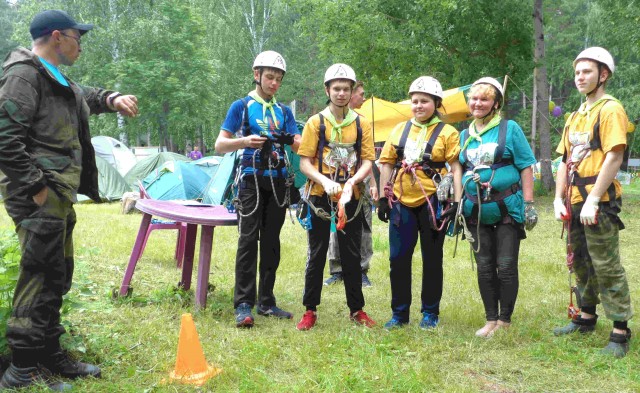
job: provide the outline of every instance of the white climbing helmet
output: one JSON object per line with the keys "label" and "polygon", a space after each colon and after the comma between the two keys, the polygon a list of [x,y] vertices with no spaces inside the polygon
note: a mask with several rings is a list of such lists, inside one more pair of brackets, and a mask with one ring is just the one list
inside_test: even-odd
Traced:
{"label": "white climbing helmet", "polygon": [[268,67],[278,69],[283,71],[283,73],[286,72],[286,63],[284,59],[278,52],[272,51],[264,51],[257,55],[254,61],[253,65],[253,69],[261,67]]}
{"label": "white climbing helmet", "polygon": [[412,82],[409,89],[409,94],[416,93],[424,93],[443,99],[443,93],[441,85],[438,80],[430,76],[421,76]]}
{"label": "white climbing helmet", "polygon": [[573,63],[573,67],[575,68],[576,64],[579,60],[586,59],[595,61],[603,64],[607,66],[612,73],[614,73],[615,69],[614,59],[610,53],[606,49],[599,47],[591,47],[582,51],[576,58]]}
{"label": "white climbing helmet", "polygon": [[489,77],[482,77],[474,82],[472,85],[473,86],[480,84],[488,84],[496,88],[503,98],[504,96],[504,91],[502,86],[495,78]]}
{"label": "white climbing helmet", "polygon": [[354,70],[348,65],[341,63],[337,63],[332,65],[326,70],[324,80],[326,86],[330,81],[338,79],[346,79],[352,81],[355,85],[356,81],[356,75]]}

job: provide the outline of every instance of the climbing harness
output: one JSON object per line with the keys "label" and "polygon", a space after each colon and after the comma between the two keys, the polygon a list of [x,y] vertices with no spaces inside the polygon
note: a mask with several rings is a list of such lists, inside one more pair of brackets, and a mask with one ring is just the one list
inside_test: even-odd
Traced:
{"label": "climbing harness", "polygon": [[[236,171],[236,175],[232,186],[233,196],[231,203],[227,205],[229,212],[237,212],[239,219],[238,226],[240,231],[242,219],[250,216],[256,213],[259,205],[260,193],[260,188],[258,182],[258,176],[267,176],[269,178],[274,199],[278,207],[283,208],[287,206],[291,203],[291,187],[294,183],[295,175],[289,158],[283,146],[273,141],[273,138],[268,131],[263,130],[260,134],[268,138],[264,143],[261,149],[255,149],[250,159],[243,157]],[[252,175],[256,191],[256,199],[255,204],[250,212],[246,213],[248,207],[244,206],[239,198],[239,188],[246,175],[243,172],[243,168],[252,167]],[[242,130],[243,136],[249,136],[251,133],[248,112],[248,102],[246,98],[241,99],[244,106]],[[279,200],[274,181],[274,177],[278,177],[278,174],[282,174],[285,169],[288,175],[284,178],[284,184],[285,190],[283,200]],[[283,124],[286,124],[286,110],[282,110],[284,118]],[[259,157],[259,165],[256,158]],[[269,109],[273,112],[273,108]]]}
{"label": "climbing harness", "polygon": [[[357,135],[354,143],[327,142],[326,137],[326,130],[325,119],[322,113],[319,113],[318,171],[323,175],[335,182],[340,183],[345,183],[351,176],[350,174],[352,169],[358,170],[361,160],[362,129],[360,123],[360,118],[358,115],[355,119]],[[341,230],[359,214],[365,200],[364,184],[362,182],[355,186],[359,188],[360,196],[356,210],[353,217],[349,218],[347,217],[344,204],[341,205],[339,201],[341,194],[336,195],[337,202],[327,195],[331,212],[330,213],[321,208],[317,208],[311,201],[308,195],[313,185],[312,181],[308,180],[305,190],[306,195],[303,199],[304,203],[312,210],[317,217],[327,221],[331,221],[331,231]],[[303,228],[310,227],[310,219],[308,224],[303,224],[299,214],[298,218]],[[324,146],[330,147],[331,151],[324,157]],[[323,163],[331,169],[329,173],[323,172]],[[310,218],[310,210],[307,210],[307,217]]]}
{"label": "climbing harness", "polygon": [[[500,118],[498,126],[498,142],[488,145],[494,149],[493,154],[479,148],[474,157],[470,158],[467,146],[472,137],[466,137],[468,131],[463,131],[460,138],[466,141],[463,147],[464,166],[468,177],[463,186],[464,191],[460,206],[463,206],[465,199],[470,201],[474,204],[470,216],[476,220],[476,233],[479,233],[481,222],[483,204],[495,202],[500,210],[503,219],[509,215],[508,209],[504,201],[508,197],[520,191],[521,186],[519,181],[502,191],[497,191],[491,186],[497,169],[513,164],[512,160],[503,158],[506,146],[508,121]],[[476,247],[472,244],[476,242],[469,229],[466,220],[461,214],[458,220],[463,229],[464,236],[469,242],[473,253],[479,253],[481,249],[480,238]],[[491,175],[488,181],[482,183],[479,171],[487,169],[491,170]],[[475,195],[468,192],[466,187],[470,181],[475,182],[476,191]],[[493,127],[484,131],[490,131]]]}
{"label": "climbing harness", "polygon": [[[440,200],[437,200],[438,205],[436,209],[422,184],[418,176],[417,172],[421,170],[437,187],[442,179],[441,170],[447,167],[445,162],[438,162],[432,161],[432,152],[438,137],[446,123],[438,122],[426,145],[420,161],[415,161],[411,158],[407,159],[405,152],[408,136],[413,125],[412,121],[407,121],[399,141],[398,145],[394,145],[398,157],[394,166],[390,177],[383,189],[384,195],[387,198],[390,208],[401,200],[404,188],[403,185],[403,179],[405,174],[410,176],[412,186],[417,183],[426,200],[430,215],[432,227],[439,232],[449,224],[449,218],[445,218],[442,222],[438,223],[438,220],[442,214]],[[393,191],[400,169],[403,175],[399,179],[400,194],[396,196]]]}

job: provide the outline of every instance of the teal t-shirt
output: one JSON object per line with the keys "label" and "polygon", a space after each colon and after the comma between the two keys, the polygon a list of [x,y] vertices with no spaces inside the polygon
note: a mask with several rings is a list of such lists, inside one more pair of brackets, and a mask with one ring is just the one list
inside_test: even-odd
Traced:
{"label": "teal t-shirt", "polygon": [[68,81],[66,79],[56,66],[50,63],[43,58],[39,57],[40,60],[43,64],[52,74],[56,79],[58,82],[64,86],[68,87],[69,85]]}
{"label": "teal t-shirt", "polygon": [[[536,164],[536,159],[522,130],[516,122],[509,120],[507,124],[507,130],[506,143],[502,160],[511,160],[512,164],[495,169],[492,180],[492,169],[488,168],[477,169],[482,183],[491,181],[491,187],[497,191],[504,191],[516,183],[521,183],[520,172],[530,166]],[[464,166],[467,158],[476,165],[491,162],[498,144],[499,126],[495,126],[481,135],[482,142],[473,139],[466,148],[466,157],[463,150],[460,154],[460,163]],[[517,193],[510,195],[503,200],[508,210],[509,214],[516,221],[520,223],[524,222],[524,200],[521,188]],[[497,202],[482,203],[482,210],[480,220],[482,224],[494,224],[503,219]],[[477,196],[476,182],[469,180],[473,173],[465,170],[462,180],[466,193]],[[470,217],[474,203],[465,197],[463,209],[464,217]],[[468,130],[464,130],[460,139],[462,148],[469,134]]]}

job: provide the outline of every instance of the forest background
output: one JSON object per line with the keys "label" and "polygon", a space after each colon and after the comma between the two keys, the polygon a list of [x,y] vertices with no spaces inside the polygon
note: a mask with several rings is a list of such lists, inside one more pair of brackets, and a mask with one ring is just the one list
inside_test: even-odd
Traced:
{"label": "forest background", "polygon": [[[251,67],[255,55],[264,50],[278,50],[287,61],[288,71],[276,99],[287,104],[295,100],[296,119],[303,121],[324,107],[326,98],[321,84],[325,69],[334,62],[349,63],[364,82],[367,94],[391,101],[406,100],[409,83],[420,75],[433,75],[447,89],[467,85],[482,76],[508,77],[506,116],[519,122],[536,148],[536,154],[546,168],[561,134],[566,115],[577,108],[582,98],[574,88],[572,61],[581,50],[592,45],[606,47],[616,60],[616,71],[607,91],[622,101],[633,124],[640,120],[640,7],[639,1],[597,0],[507,0],[498,2],[487,0],[188,0],[182,1],[160,0],[0,0],[0,56],[18,45],[30,47],[29,22],[36,13],[45,9],[65,9],[80,22],[95,23],[95,29],[82,38],[82,58],[72,67],[62,70],[79,83],[115,89],[139,96],[140,116],[134,119],[98,117],[92,119],[92,135],[110,135],[130,145],[167,146],[170,151],[182,152],[194,142],[210,153],[230,103],[253,89]],[[531,133],[535,75],[538,79],[535,131]],[[634,157],[640,156],[640,143],[635,143],[635,132],[629,142]],[[560,116],[551,116],[549,100],[562,109]]]}

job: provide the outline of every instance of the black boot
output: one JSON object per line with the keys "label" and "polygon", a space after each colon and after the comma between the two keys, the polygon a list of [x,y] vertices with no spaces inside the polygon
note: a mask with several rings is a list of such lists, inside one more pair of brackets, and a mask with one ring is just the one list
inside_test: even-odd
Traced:
{"label": "black boot", "polygon": [[597,314],[594,318],[590,319],[584,319],[580,316],[574,318],[568,325],[559,328],[555,328],[553,332],[555,336],[559,336],[573,333],[577,331],[581,333],[588,333],[594,331],[596,326],[597,318]]}
{"label": "black boot", "polygon": [[73,379],[83,377],[90,377],[101,378],[101,372],[100,368],[94,365],[73,360],[66,351],[60,350],[51,354],[45,359],[42,361],[42,365],[52,372],[54,374]]}
{"label": "black boot", "polygon": [[0,390],[13,389],[26,387],[34,385],[46,385],[51,391],[64,391],[71,390],[72,386],[71,384],[53,380],[50,372],[46,369],[39,366],[20,368],[16,367],[13,362],[5,372],[0,381]]}
{"label": "black boot", "polygon": [[601,353],[607,355],[611,355],[617,358],[625,357],[629,349],[629,343],[631,336],[631,331],[628,327],[626,334],[620,334],[612,332],[610,334],[610,340],[607,346],[601,350]]}

